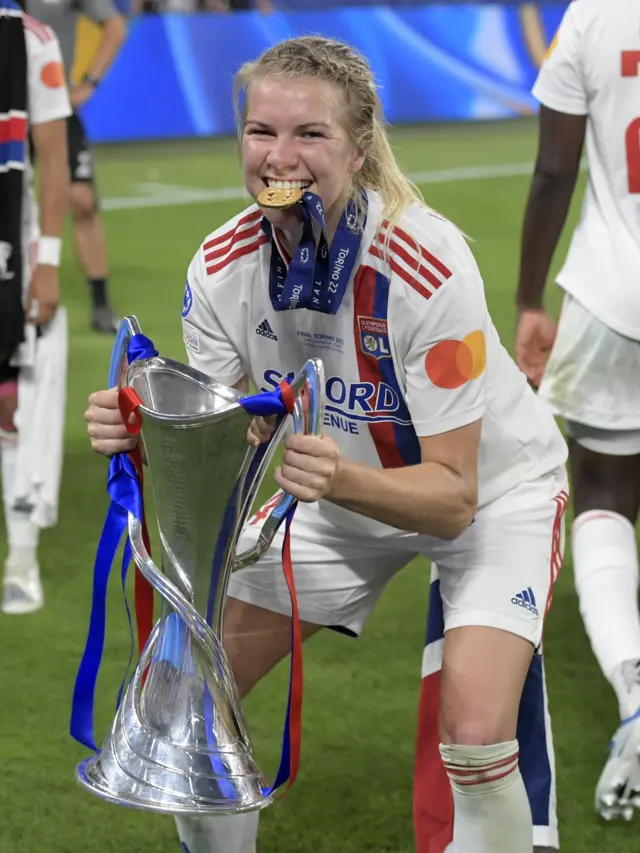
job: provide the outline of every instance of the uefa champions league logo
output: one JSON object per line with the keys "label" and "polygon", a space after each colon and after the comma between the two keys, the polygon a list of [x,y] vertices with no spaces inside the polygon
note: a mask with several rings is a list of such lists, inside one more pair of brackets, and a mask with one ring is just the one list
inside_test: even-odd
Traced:
{"label": "uefa champions league logo", "polygon": [[184,298],[183,302],[183,306],[181,315],[184,320],[189,314],[192,307],[193,301],[193,297],[191,289],[188,280],[186,282]]}

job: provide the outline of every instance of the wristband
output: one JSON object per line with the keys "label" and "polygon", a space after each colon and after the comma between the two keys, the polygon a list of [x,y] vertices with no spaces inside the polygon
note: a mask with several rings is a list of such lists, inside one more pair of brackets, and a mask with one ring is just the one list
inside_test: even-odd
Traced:
{"label": "wristband", "polygon": [[90,73],[86,73],[83,78],[82,82],[95,88],[101,83],[100,78]]}
{"label": "wristband", "polygon": [[37,265],[51,265],[49,266],[59,267],[62,241],[60,237],[40,236],[38,241],[37,258]]}

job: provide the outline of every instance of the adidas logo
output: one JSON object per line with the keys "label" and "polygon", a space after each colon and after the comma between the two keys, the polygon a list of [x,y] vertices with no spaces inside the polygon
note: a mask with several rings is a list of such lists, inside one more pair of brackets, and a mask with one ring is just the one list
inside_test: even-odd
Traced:
{"label": "adidas logo", "polygon": [[518,593],[511,599],[511,603],[528,610],[537,616],[539,615],[533,590],[530,587]]}
{"label": "adidas logo", "polygon": [[256,328],[256,333],[261,336],[277,341],[278,339],[271,327],[268,320],[265,318]]}

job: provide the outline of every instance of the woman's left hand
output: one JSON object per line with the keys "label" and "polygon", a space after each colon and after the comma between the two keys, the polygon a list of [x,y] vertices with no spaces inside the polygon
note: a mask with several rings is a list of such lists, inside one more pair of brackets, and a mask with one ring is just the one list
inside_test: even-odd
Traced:
{"label": "woman's left hand", "polygon": [[331,491],[336,475],[340,458],[339,448],[334,440],[326,436],[313,436],[296,434],[287,436],[284,440],[285,450],[282,464],[275,469],[274,478],[278,486],[300,501],[311,503],[327,496]]}

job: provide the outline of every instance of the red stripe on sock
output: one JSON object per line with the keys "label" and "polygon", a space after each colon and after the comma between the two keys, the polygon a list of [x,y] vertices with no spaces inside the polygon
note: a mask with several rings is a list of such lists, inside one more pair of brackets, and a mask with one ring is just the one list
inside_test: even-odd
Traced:
{"label": "red stripe on sock", "polygon": [[469,767],[469,765],[461,765],[445,761],[443,763],[446,769],[461,774],[474,774],[500,768],[513,761],[518,759],[519,753],[517,749],[513,754],[505,758],[486,764],[479,764],[475,767]]}
{"label": "red stripe on sock", "polygon": [[518,767],[517,761],[516,764],[508,769],[501,773],[497,773],[491,776],[484,776],[479,779],[475,779],[461,780],[457,778],[450,777],[452,782],[458,785],[467,787],[468,786],[472,786],[495,782],[500,780],[513,773]]}

